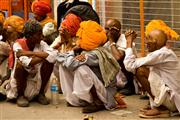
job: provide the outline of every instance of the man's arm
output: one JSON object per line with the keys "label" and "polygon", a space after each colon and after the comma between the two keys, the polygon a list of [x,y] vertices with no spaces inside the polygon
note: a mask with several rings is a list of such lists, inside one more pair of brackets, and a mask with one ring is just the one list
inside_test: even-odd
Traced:
{"label": "man's arm", "polygon": [[117,45],[116,47],[115,42],[110,42],[110,46],[113,57],[118,61],[122,59],[124,57],[125,53],[123,50],[118,50]]}
{"label": "man's arm", "polygon": [[59,54],[57,58],[57,61],[62,63],[64,67],[65,65],[68,69],[73,70],[77,68],[82,65],[94,66],[98,66],[99,65],[99,61],[95,53],[91,52],[88,53],[75,56],[74,51],[70,51],[65,54]]}
{"label": "man's arm", "polygon": [[118,50],[117,46],[116,45],[117,40],[116,39],[113,35],[115,35],[113,33],[113,29],[112,31],[110,30],[107,35],[109,43],[110,43],[110,48],[113,56],[117,61],[122,59],[123,58],[125,54],[123,50]]}
{"label": "man's arm", "polygon": [[30,56],[28,57],[34,56],[39,57],[44,59],[48,57],[49,54],[45,52],[36,52],[28,51],[18,50],[17,54],[16,52],[17,57],[24,56]]}
{"label": "man's arm", "polygon": [[164,60],[170,55],[168,53],[161,50],[157,50],[148,54],[146,57],[136,58],[135,54],[133,52],[132,48],[134,39],[136,38],[136,33],[132,31],[127,31],[129,32],[126,32],[127,45],[127,49],[125,51],[125,56],[124,63],[125,67],[127,70],[132,72],[135,73],[135,70],[141,66],[145,65],[147,66],[151,66],[162,63],[166,62],[168,62]]}
{"label": "man's arm", "polygon": [[32,58],[29,64],[29,66],[33,66],[45,60],[46,59],[44,59],[40,57],[32,56]]}

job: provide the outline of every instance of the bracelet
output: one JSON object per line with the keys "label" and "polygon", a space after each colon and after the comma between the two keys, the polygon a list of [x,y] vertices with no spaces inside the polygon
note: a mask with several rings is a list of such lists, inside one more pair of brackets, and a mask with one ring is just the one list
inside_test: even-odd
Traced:
{"label": "bracelet", "polygon": [[116,43],[114,42],[110,44],[110,47],[114,45],[116,45]]}

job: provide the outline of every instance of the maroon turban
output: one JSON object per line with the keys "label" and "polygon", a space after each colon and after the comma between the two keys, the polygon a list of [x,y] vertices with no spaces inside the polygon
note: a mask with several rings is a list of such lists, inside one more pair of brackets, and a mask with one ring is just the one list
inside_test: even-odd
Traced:
{"label": "maroon turban", "polygon": [[33,13],[38,15],[41,16],[45,15],[51,12],[51,8],[49,4],[45,2],[41,1],[34,1],[32,4],[31,8]]}

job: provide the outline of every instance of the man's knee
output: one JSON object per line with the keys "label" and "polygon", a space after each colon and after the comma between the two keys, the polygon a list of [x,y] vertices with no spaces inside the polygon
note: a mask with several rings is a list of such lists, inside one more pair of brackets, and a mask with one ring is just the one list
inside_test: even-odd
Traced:
{"label": "man's knee", "polygon": [[75,71],[76,72],[83,72],[81,71],[86,72],[88,73],[88,69],[91,69],[89,67],[85,65],[82,65],[78,67]]}

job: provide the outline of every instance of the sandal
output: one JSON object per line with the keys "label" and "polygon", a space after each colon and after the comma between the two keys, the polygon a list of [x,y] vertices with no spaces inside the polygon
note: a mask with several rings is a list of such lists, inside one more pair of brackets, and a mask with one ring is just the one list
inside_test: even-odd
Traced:
{"label": "sandal", "polygon": [[139,116],[139,117],[144,118],[150,118],[148,119],[155,118],[166,118],[170,117],[170,114],[168,113],[159,113],[161,114],[151,116],[143,114],[144,113],[140,113]]}
{"label": "sandal", "polygon": [[148,110],[143,113],[141,113],[140,112],[139,117],[146,118],[165,118],[170,117],[170,114],[168,110],[161,111],[157,109],[150,109],[152,110]]}

